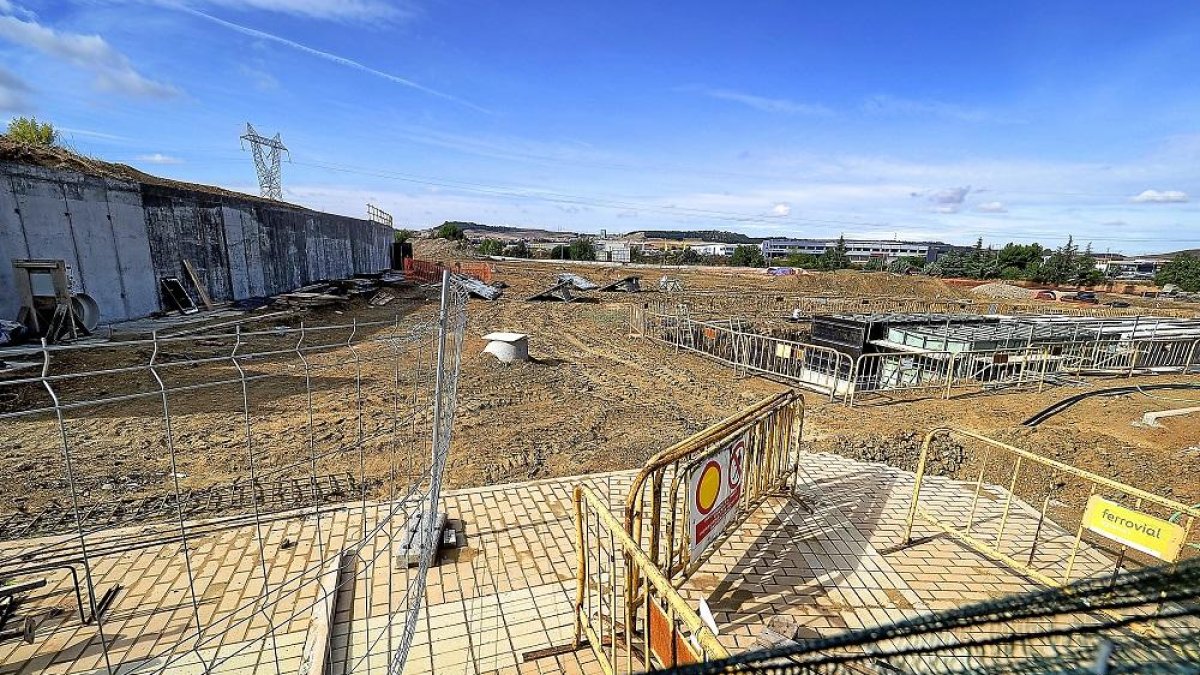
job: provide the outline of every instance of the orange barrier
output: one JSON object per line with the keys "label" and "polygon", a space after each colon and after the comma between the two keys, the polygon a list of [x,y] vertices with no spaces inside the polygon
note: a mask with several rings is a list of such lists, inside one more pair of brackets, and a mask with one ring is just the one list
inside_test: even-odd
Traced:
{"label": "orange barrier", "polygon": [[[439,281],[446,266],[439,262],[405,259],[404,264],[404,271],[407,277],[414,280],[430,283]],[[455,262],[449,268],[452,273],[472,277],[487,283],[491,283],[493,276],[492,266],[486,263],[470,262]]]}

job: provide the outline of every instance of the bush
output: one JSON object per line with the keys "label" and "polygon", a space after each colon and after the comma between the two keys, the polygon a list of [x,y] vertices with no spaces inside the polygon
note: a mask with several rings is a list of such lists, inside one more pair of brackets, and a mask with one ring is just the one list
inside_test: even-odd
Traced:
{"label": "bush", "polygon": [[52,124],[47,122],[39,123],[34,117],[15,117],[8,124],[6,135],[12,140],[28,144],[49,147],[58,146],[59,134]]}
{"label": "bush", "polygon": [[765,267],[765,260],[759,247],[751,245],[739,245],[734,251],[731,257],[730,262],[731,266],[740,267]]}
{"label": "bush", "polygon": [[1168,284],[1175,284],[1182,290],[1186,292],[1200,292],[1200,258],[1189,254],[1181,254],[1172,259],[1156,275],[1154,281],[1159,287]]}
{"label": "bush", "polygon": [[454,223],[445,222],[436,229],[434,234],[435,238],[445,239],[449,240],[460,241],[466,237],[462,227]]}
{"label": "bush", "polygon": [[493,239],[485,239],[478,245],[477,250],[480,255],[491,256],[497,256],[502,255],[505,248],[505,246],[501,241]]}

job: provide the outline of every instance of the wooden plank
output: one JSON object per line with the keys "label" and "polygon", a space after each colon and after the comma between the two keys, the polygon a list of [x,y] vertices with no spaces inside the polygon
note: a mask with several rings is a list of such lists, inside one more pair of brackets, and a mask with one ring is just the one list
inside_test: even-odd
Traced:
{"label": "wooden plank", "polygon": [[185,270],[196,288],[199,297],[206,310],[212,310],[213,304],[205,286],[201,284],[198,276],[190,260],[185,258],[182,261]]}
{"label": "wooden plank", "polygon": [[[344,551],[339,555],[326,561],[320,579],[320,585],[316,602],[312,605],[310,622],[305,641],[299,671],[300,675],[326,675],[332,630],[337,605],[337,595],[342,581],[343,569],[350,569],[346,558],[354,555]],[[349,583],[354,583],[354,577],[352,573],[349,578]]]}

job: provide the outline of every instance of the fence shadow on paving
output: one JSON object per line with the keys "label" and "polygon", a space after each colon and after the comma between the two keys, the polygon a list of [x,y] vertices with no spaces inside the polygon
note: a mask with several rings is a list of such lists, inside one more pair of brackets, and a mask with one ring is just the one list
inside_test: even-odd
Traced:
{"label": "fence shadow on paving", "polygon": [[[432,317],[228,332],[65,348],[43,347],[41,373],[1,381],[0,442],[29,465],[9,483],[0,524],[0,590],[32,585],[14,615],[29,639],[0,642],[0,672],[162,672],[178,669],[212,672],[320,672],[337,657],[339,672],[396,672],[403,667],[424,590],[425,576],[440,527],[435,514],[452,426],[466,312],[466,294],[448,274],[442,276],[442,306]],[[333,655],[330,637],[339,595],[348,597],[355,628]]]}

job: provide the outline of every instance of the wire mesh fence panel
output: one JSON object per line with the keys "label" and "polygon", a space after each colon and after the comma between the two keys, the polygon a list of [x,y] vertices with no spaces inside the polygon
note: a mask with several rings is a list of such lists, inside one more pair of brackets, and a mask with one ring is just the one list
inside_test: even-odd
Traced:
{"label": "wire mesh fence panel", "polygon": [[317,326],[295,323],[266,329],[41,349],[41,372],[0,382],[0,440],[18,469],[0,505],[0,582],[45,581],[42,590],[17,604],[18,618],[35,627],[32,640],[0,642],[0,662],[32,672],[327,672],[400,672],[415,631],[428,567],[441,532],[436,506],[451,432],[466,311],[466,294],[446,274],[439,308],[412,307],[388,320]]}
{"label": "wire mesh fence panel", "polygon": [[765,650],[753,650],[725,659],[682,668],[679,673],[895,673],[899,672],[964,673],[1193,673],[1200,662],[1200,561],[1193,560],[1174,567],[1155,567],[1127,575],[1116,581],[1084,580],[1068,587],[1016,595],[821,639],[796,642]]}

